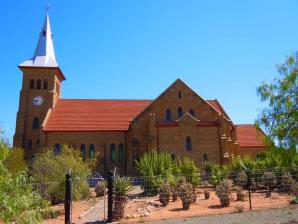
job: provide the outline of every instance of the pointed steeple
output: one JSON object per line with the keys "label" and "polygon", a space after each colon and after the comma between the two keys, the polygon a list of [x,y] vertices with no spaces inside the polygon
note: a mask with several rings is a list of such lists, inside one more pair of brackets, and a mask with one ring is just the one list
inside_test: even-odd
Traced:
{"label": "pointed steeple", "polygon": [[57,62],[56,61],[53,42],[51,29],[50,24],[49,16],[47,11],[46,15],[45,20],[40,33],[39,38],[34,54],[32,58],[20,64],[20,66],[41,67],[59,67]]}

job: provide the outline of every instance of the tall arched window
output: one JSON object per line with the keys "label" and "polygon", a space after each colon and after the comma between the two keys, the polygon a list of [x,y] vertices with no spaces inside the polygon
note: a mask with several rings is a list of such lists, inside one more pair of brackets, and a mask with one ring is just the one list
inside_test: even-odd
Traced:
{"label": "tall arched window", "polygon": [[34,79],[31,79],[30,82],[30,89],[34,89],[35,82]]}
{"label": "tall arched window", "polygon": [[194,117],[195,117],[195,113],[193,109],[190,109],[189,114]]}
{"label": "tall arched window", "polygon": [[113,162],[117,161],[116,160],[116,150],[115,145],[113,142],[110,147],[110,160]]}
{"label": "tall arched window", "polygon": [[32,129],[39,129],[39,119],[36,117],[35,116],[32,122]]}
{"label": "tall arched window", "polygon": [[168,108],[166,111],[166,121],[172,121],[172,117],[171,110]]}
{"label": "tall arched window", "polygon": [[90,159],[94,158],[94,153],[95,155],[94,150],[95,152],[94,145],[95,144],[90,144],[89,149],[89,158],[92,158]]}
{"label": "tall arched window", "polygon": [[32,139],[29,139],[28,142],[27,149],[30,150],[32,149]]}
{"label": "tall arched window", "polygon": [[120,143],[119,146],[119,161],[124,161],[125,159],[125,148],[123,143]]}
{"label": "tall arched window", "polygon": [[191,151],[192,149],[192,142],[190,137],[188,135],[186,138],[186,149],[187,151]]}
{"label": "tall arched window", "polygon": [[61,151],[60,146],[60,144],[56,143],[54,146],[54,153],[55,155],[59,155]]}
{"label": "tall arched window", "polygon": [[203,162],[206,163],[208,162],[208,155],[205,153],[204,152],[203,158]]}
{"label": "tall arched window", "polygon": [[181,93],[181,91],[178,91],[178,98],[181,99],[182,98]]}
{"label": "tall arched window", "polygon": [[37,87],[35,88],[40,89],[41,89],[41,80],[39,78],[37,81]]}
{"label": "tall arched window", "polygon": [[86,158],[86,151],[85,144],[81,144],[81,147],[80,147],[82,159],[85,160]]}
{"label": "tall arched window", "polygon": [[46,78],[43,83],[43,87],[44,89],[48,89],[48,82]]}
{"label": "tall arched window", "polygon": [[183,111],[181,107],[178,107],[177,113],[178,115],[178,119],[182,117],[183,115]]}

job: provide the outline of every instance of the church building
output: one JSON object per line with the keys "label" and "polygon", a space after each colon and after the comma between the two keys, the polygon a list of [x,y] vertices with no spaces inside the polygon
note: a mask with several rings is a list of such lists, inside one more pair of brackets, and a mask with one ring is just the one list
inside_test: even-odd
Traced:
{"label": "church building", "polygon": [[19,109],[17,113],[16,130],[14,137],[14,146],[25,149],[27,159],[31,160],[41,148],[48,147],[58,154],[63,144],[66,144],[81,152],[83,159],[92,158],[98,153],[98,159],[105,171],[115,168],[123,174],[135,174],[135,165],[134,161],[147,151],[169,152],[173,157],[182,156],[193,158],[198,166],[209,160],[218,164],[227,164],[232,156],[248,154],[254,156],[259,152],[265,150],[267,146],[263,143],[264,133],[252,124],[240,125],[235,125],[218,100],[205,100],[179,78],[175,81],[154,100],[120,100],[98,99],[65,99],[61,98],[62,83],[66,78],[56,60],[49,18],[47,13],[33,57],[18,66],[23,73],[22,87],[20,92]]}

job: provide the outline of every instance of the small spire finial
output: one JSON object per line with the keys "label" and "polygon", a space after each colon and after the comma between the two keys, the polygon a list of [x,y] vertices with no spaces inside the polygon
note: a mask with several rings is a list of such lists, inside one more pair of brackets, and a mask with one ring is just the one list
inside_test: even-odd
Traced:
{"label": "small spire finial", "polygon": [[45,8],[46,9],[46,13],[48,13],[51,5],[48,3]]}

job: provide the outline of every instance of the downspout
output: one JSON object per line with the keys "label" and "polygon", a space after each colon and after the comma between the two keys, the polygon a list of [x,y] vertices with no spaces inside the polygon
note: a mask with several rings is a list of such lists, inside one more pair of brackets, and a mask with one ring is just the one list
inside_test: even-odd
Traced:
{"label": "downspout", "polygon": [[218,128],[218,139],[219,149],[220,163],[220,164],[221,169],[223,164],[222,159],[222,147],[220,135],[220,129],[219,131],[220,125],[219,123]]}
{"label": "downspout", "polygon": [[128,167],[127,162],[127,157],[128,159],[127,154],[127,140],[126,136],[127,138],[127,134],[128,133],[124,132],[124,138],[125,152],[125,175],[127,175],[127,165]]}

